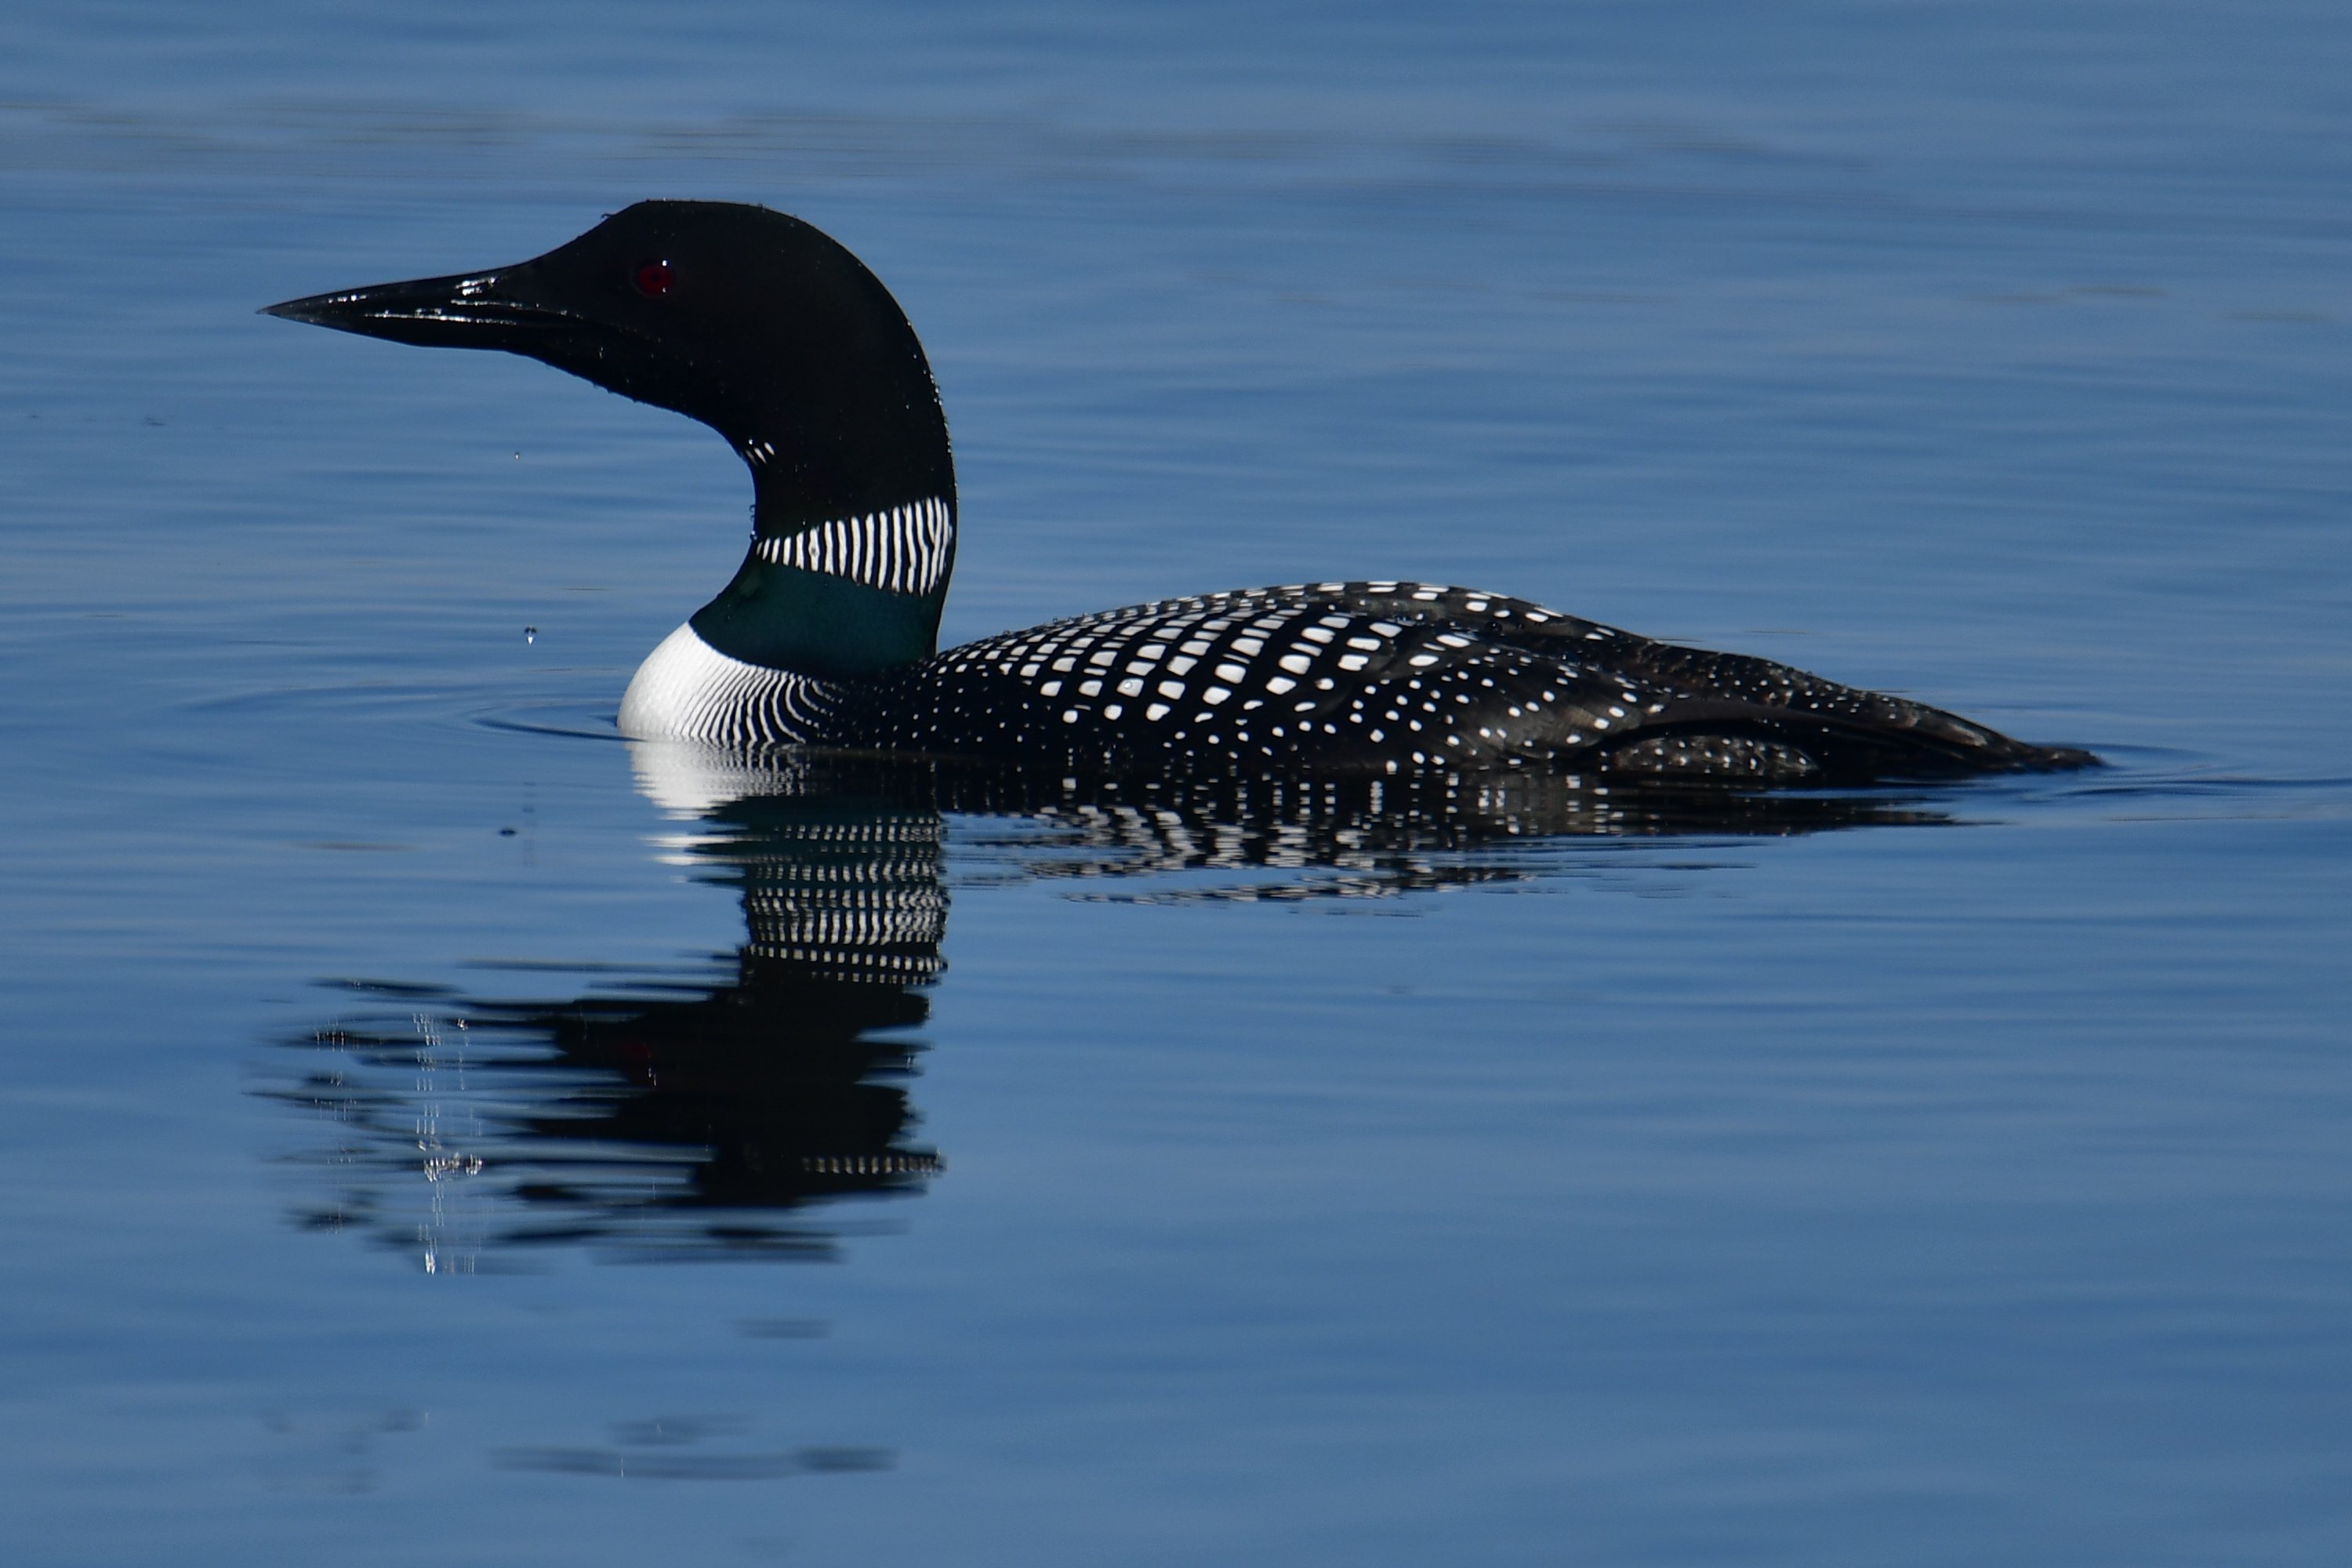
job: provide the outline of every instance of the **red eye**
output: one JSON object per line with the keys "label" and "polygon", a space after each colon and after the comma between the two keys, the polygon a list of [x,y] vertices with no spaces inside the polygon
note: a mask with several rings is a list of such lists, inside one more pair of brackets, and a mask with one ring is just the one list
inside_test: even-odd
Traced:
{"label": "red eye", "polygon": [[641,265],[634,275],[634,283],[638,291],[649,297],[659,297],[667,293],[672,287],[673,274],[669,264],[663,260],[653,260]]}

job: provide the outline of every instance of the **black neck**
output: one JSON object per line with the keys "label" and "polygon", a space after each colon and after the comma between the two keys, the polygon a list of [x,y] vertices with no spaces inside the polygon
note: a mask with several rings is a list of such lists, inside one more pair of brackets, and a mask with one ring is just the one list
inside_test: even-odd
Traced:
{"label": "black neck", "polygon": [[868,395],[841,407],[827,407],[822,419],[804,410],[766,410],[750,434],[728,427],[728,422],[709,419],[752,470],[754,532],[759,538],[781,538],[839,520],[869,515],[919,499],[935,498],[952,503],[955,493],[954,468],[943,413],[925,369],[920,380],[881,395]]}
{"label": "black neck", "polygon": [[718,651],[746,662],[829,679],[851,679],[874,675],[923,659],[935,651],[938,626],[945,596],[944,588],[929,595],[904,595],[870,587],[836,576],[765,562],[750,554],[728,587],[690,618],[698,634]]}

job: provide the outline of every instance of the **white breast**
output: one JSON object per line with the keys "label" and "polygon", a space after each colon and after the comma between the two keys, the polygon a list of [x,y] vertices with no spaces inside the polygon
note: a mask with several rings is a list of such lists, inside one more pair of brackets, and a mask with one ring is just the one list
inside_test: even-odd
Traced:
{"label": "white breast", "polygon": [[636,671],[623,700],[617,724],[623,735],[642,740],[688,740],[725,745],[801,742],[816,738],[823,728],[825,684],[814,679],[736,659],[709,645],[689,624],[681,625],[653,651]]}

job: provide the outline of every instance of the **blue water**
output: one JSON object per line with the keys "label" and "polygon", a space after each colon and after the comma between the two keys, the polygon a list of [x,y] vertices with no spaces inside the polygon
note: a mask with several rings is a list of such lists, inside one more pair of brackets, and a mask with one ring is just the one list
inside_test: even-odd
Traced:
{"label": "blue water", "polygon": [[[13,1563],[2317,1563],[2352,1556],[2352,16],[2319,4],[1378,8],[616,5],[22,6],[0,15],[0,805],[6,1079],[0,1080],[0,1504]],[[1895,794],[1727,823],[1499,811],[1480,833],[1217,838],[1215,816],[950,800],[824,777],[698,814],[606,731],[635,662],[733,569],[749,486],[707,431],[518,360],[362,343],[252,314],[290,295],[520,259],[652,195],[762,200],[818,222],[878,270],[924,336],[955,428],[965,530],[948,637],[1198,589],[1354,575],[1475,583],[1654,635],[1762,653],[2107,756],[2104,772]],[[917,926],[890,984],[761,955],[765,892],[878,884]]]}

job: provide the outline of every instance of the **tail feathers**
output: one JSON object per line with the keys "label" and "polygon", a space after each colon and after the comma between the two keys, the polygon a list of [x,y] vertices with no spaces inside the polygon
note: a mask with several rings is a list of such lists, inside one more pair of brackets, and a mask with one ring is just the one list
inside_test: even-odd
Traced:
{"label": "tail feathers", "polygon": [[1845,785],[1903,778],[1945,778],[1992,772],[2042,771],[2095,766],[2099,759],[2084,751],[2026,744],[1952,713],[1892,695],[1850,687],[1765,658],[1676,646],[1617,633],[1585,645],[1592,661],[1639,686],[1672,693],[1645,724],[1612,746],[1605,762],[1616,772],[1684,777],[1720,777]]}
{"label": "tail feathers", "polygon": [[1878,712],[1822,711],[1713,698],[1690,698],[1668,702],[1653,721],[1626,735],[1602,755],[1603,767],[1611,773],[1650,777],[1853,785],[1892,780],[1948,778],[1995,772],[2053,771],[2096,765],[2099,759],[2082,750],[2032,746],[1933,708],[1877,697]]}

